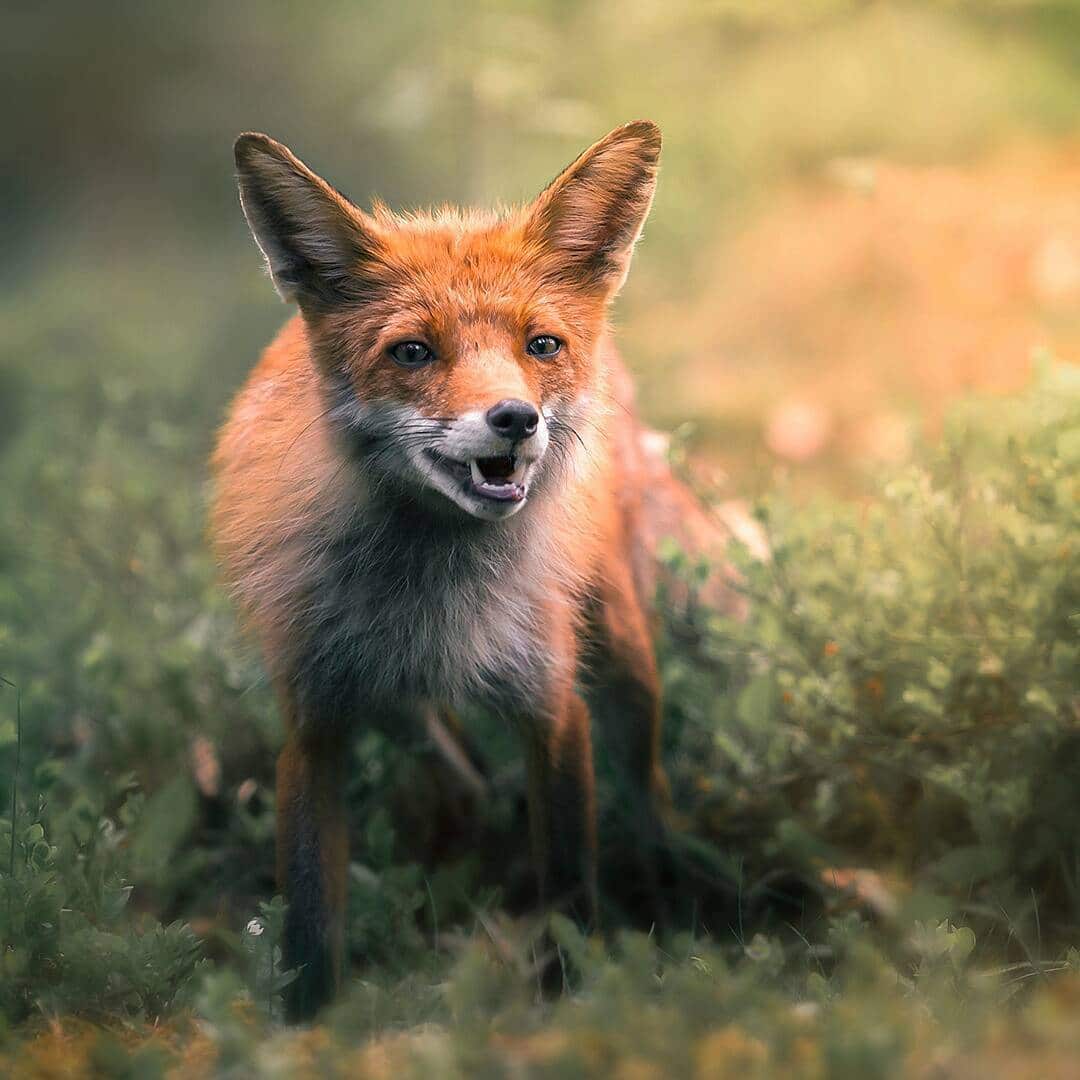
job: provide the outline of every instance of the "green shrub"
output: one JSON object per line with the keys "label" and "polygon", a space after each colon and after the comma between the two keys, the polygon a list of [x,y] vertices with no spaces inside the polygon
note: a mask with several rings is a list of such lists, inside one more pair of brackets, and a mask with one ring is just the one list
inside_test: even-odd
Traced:
{"label": "green shrub", "polygon": [[11,819],[0,819],[0,846],[13,857],[0,874],[0,955],[4,978],[0,982],[0,1016],[19,1021],[37,1007],[49,1014],[82,1014],[99,1018],[156,1020],[189,1001],[205,963],[202,945],[188,925],[176,921],[165,927],[149,916],[128,918],[127,910],[132,891],[126,873],[131,856],[124,850],[132,816],[126,802],[115,819],[99,816],[86,804],[71,807],[57,823],[59,836],[45,829],[45,807],[17,819],[12,849]]}
{"label": "green shrub", "polygon": [[[1032,389],[1018,398],[972,402],[952,411],[941,443],[886,483],[880,500],[854,505],[833,499],[804,504],[789,493],[766,499],[757,512],[771,544],[771,558],[761,562],[737,545],[734,554],[751,607],[745,623],[724,620],[689,605],[676,614],[663,644],[679,798],[692,807],[700,832],[715,837],[752,821],[746,856],[800,867],[811,878],[828,865],[886,868],[985,913],[1042,914],[1042,927],[1072,928],[1080,918],[1080,723],[1080,371],[1044,364]],[[677,569],[692,578],[697,570],[676,554]]]}

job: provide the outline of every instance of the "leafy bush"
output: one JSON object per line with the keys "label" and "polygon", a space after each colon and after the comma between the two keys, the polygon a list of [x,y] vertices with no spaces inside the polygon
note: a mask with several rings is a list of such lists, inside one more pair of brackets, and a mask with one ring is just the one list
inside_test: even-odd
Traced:
{"label": "leafy bush", "polygon": [[125,875],[130,856],[123,849],[132,818],[128,800],[115,819],[97,816],[86,803],[72,808],[63,818],[63,837],[46,832],[42,806],[31,822],[19,817],[12,837],[11,820],[0,819],[0,842],[11,857],[0,877],[0,947],[4,978],[0,983],[0,1016],[19,1021],[35,1007],[52,1014],[88,1014],[98,1018],[156,1020],[189,1001],[205,965],[203,947],[188,925],[176,921],[165,927],[147,915],[134,920],[124,918],[133,889]]}
{"label": "leafy bush", "polygon": [[[789,493],[767,499],[757,512],[770,540],[771,557],[761,561],[735,546],[751,613],[744,623],[722,620],[690,604],[673,622],[664,647],[680,802],[693,806],[698,833],[722,837],[753,821],[759,859],[797,866],[813,879],[827,866],[874,865],[964,901],[968,912],[1042,915],[1042,927],[1072,928],[1080,918],[1080,787],[1074,782],[1080,768],[1080,548],[1080,375],[1074,367],[1044,365],[1034,386],[1021,398],[972,402],[952,412],[940,445],[886,483],[881,499],[856,506],[832,499],[803,505]],[[691,579],[701,571],[675,552],[675,566]]]}

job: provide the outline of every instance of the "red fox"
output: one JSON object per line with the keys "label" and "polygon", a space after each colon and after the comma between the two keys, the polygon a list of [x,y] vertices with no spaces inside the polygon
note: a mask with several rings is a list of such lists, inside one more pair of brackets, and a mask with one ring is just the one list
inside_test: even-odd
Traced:
{"label": "red fox", "polygon": [[588,925],[596,911],[593,759],[586,685],[612,728],[611,749],[639,801],[642,851],[655,849],[666,783],[659,759],[660,696],[649,615],[657,537],[673,532],[700,548],[713,529],[703,510],[648,448],[606,318],[653,199],[662,137],[654,123],[639,120],[614,130],[575,160],[528,206],[496,214],[443,209],[404,217],[379,204],[365,213],[265,134],[242,134],[234,145],[242,207],[278,292],[300,309],[264,355],[232,407],[213,460],[217,486],[211,527],[227,579],[260,645],[284,714],[288,738],[277,765],[278,873],[288,904],[283,959],[301,973],[289,989],[289,1016],[304,1020],[332,996],[340,980],[348,852],[342,793],[350,734],[364,724],[399,727],[424,710],[479,702],[519,730],[527,762],[530,831],[542,902],[560,905]]}

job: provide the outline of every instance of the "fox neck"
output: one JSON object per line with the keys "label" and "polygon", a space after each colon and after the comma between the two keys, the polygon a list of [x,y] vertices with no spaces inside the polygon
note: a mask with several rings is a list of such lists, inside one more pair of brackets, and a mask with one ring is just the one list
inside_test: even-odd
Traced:
{"label": "fox neck", "polygon": [[301,626],[294,626],[298,650],[290,659],[291,674],[305,714],[325,716],[344,715],[360,697],[380,708],[409,699],[454,702],[479,698],[514,712],[514,696],[539,694],[546,682],[543,607],[555,578],[552,551],[544,543],[544,529],[535,528],[542,506],[528,507],[509,521],[492,523],[432,510],[411,497],[382,492],[362,501],[346,526],[304,558],[307,580],[299,606]]}

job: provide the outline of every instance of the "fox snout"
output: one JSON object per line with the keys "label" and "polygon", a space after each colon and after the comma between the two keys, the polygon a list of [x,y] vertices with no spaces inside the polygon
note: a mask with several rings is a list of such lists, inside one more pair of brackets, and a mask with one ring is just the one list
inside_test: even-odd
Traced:
{"label": "fox snout", "polygon": [[473,399],[463,411],[439,416],[431,415],[432,409],[392,403],[361,403],[350,394],[338,416],[352,434],[357,460],[374,474],[390,474],[397,478],[393,489],[400,493],[414,485],[440,494],[471,516],[489,521],[502,521],[523,507],[542,469],[550,446],[554,421],[550,411],[519,397],[505,397],[495,392],[495,402]]}
{"label": "fox snout", "polygon": [[549,434],[545,418],[536,406],[522,399],[504,398],[489,407],[467,411],[444,425],[437,443],[428,446],[424,454],[423,481],[448,497],[471,515],[486,520],[502,520],[522,508],[548,448]]}

